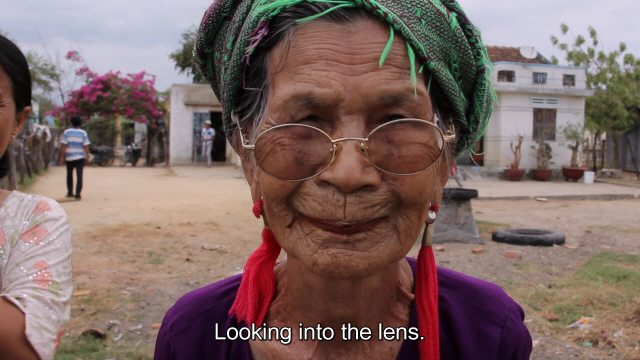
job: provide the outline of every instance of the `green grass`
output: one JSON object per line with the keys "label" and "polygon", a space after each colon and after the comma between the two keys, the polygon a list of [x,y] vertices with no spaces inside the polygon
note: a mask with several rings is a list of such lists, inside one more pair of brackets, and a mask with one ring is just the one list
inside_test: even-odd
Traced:
{"label": "green grass", "polygon": [[147,251],[147,257],[148,259],[144,262],[147,264],[157,265],[161,265],[163,264],[165,260],[165,256],[159,254],[154,251]]}
{"label": "green grass", "polygon": [[611,231],[621,233],[640,233],[640,228],[621,228],[610,225],[594,225],[587,227],[587,230],[592,231],[596,230],[605,231]]}
{"label": "green grass", "polygon": [[511,265],[518,269],[524,271],[528,271],[533,267],[532,264],[521,262],[516,262]]}
{"label": "green grass", "polygon": [[32,173],[32,177],[29,177],[27,174],[24,178],[24,183],[20,185],[18,185],[19,190],[21,191],[25,191],[37,181],[41,176],[45,175],[48,171],[48,169],[46,170],[42,169],[39,173],[36,174],[33,170]]}
{"label": "green grass", "polygon": [[579,319],[583,316],[593,316],[594,314],[589,312],[593,311],[588,308],[583,304],[579,303],[566,303],[562,304],[557,304],[552,306],[553,315],[554,314],[560,317],[562,326],[567,325],[578,319]]}
{"label": "green grass", "polygon": [[479,233],[491,233],[495,230],[503,228],[510,228],[510,225],[506,224],[496,223],[487,221],[477,220],[475,222]]}
{"label": "green grass", "polygon": [[163,258],[157,257],[156,257],[148,259],[145,263],[147,264],[156,265],[161,265],[164,263],[165,259]]}
{"label": "green grass", "polygon": [[615,285],[622,288],[627,291],[640,291],[640,256],[636,255],[622,254],[617,254],[609,252],[605,252],[597,254],[593,257],[581,268],[575,273],[575,279],[599,287],[603,285]]}
{"label": "green grass", "polygon": [[522,283],[518,280],[512,278],[508,278],[506,279],[498,280],[497,284],[501,287],[508,292],[512,292],[510,291],[516,289],[520,286],[522,286]]}
{"label": "green grass", "polygon": [[[560,332],[564,327],[583,316],[592,316],[609,319],[623,319],[637,311],[636,297],[640,290],[640,256],[635,255],[604,252],[595,255],[590,259],[569,278],[559,279],[551,289],[531,284],[520,284],[510,283],[510,293],[521,303],[531,309],[536,316],[541,317],[550,310],[560,318],[555,324]],[[526,264],[518,262],[512,265],[523,271],[529,268]]]}
{"label": "green grass", "polygon": [[105,359],[132,360],[151,360],[153,351],[147,347],[138,347],[122,345],[116,345],[105,340],[92,338],[88,336],[77,338],[63,338],[54,360],[75,360],[79,359],[86,360],[101,360]]}

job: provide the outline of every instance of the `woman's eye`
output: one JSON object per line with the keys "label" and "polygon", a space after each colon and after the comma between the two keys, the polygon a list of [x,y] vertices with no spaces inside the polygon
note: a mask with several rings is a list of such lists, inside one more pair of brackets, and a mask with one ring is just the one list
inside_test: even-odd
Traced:
{"label": "woman's eye", "polygon": [[319,117],[314,115],[309,115],[302,118],[297,122],[315,122],[319,121]]}
{"label": "woman's eye", "polygon": [[299,124],[308,125],[319,129],[325,131],[329,131],[331,128],[331,124],[321,117],[316,115],[311,115],[301,118],[294,123]]}

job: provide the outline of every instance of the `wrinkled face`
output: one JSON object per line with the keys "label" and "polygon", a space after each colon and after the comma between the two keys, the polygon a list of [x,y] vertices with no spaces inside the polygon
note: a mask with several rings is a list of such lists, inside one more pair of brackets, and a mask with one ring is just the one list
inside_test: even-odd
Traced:
{"label": "wrinkled face", "polygon": [[27,107],[17,114],[16,115],[16,110],[11,81],[4,69],[0,65],[0,156],[4,153],[8,145],[12,140],[11,135],[18,135],[20,132],[31,107]]}
{"label": "wrinkled face", "polygon": [[[353,141],[341,142],[341,150],[334,162],[320,175],[305,181],[291,182],[275,179],[258,169],[244,156],[243,166],[255,201],[263,197],[266,217],[278,241],[288,256],[297,259],[316,274],[331,277],[365,277],[383,266],[399,260],[408,253],[422,229],[430,203],[438,204],[449,173],[443,159],[425,172],[408,176],[392,175],[378,171],[356,147]],[[410,64],[404,40],[397,35],[383,66],[379,67],[379,60],[389,38],[388,26],[372,20],[365,19],[347,24],[337,24],[315,21],[299,26],[293,33],[289,46],[283,41],[269,53],[269,97],[266,117],[258,132],[280,124],[297,123],[312,125],[325,131],[334,139],[348,137],[366,137],[377,125],[399,118],[433,119],[431,103],[424,81],[420,80],[415,90],[411,78]]]}

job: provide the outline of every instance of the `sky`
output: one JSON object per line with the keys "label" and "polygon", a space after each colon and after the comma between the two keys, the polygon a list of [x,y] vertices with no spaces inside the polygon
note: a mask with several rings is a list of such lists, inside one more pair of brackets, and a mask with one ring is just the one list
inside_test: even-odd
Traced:
{"label": "sky", "polygon": [[[70,50],[78,51],[92,70],[100,74],[117,69],[125,73],[145,71],[156,76],[156,88],[162,91],[168,89],[174,83],[187,83],[191,81],[187,76],[178,74],[169,58],[169,54],[180,47],[181,34],[192,25],[198,25],[211,0],[112,0],[98,1],[76,0],[0,0],[0,30],[16,42],[23,51],[32,50],[39,53],[61,58]],[[598,32],[603,50],[608,52],[617,48],[620,42],[625,42],[630,53],[640,56],[640,24],[636,17],[640,10],[640,0],[458,0],[473,23],[480,28],[486,45],[515,46],[532,46],[541,54],[550,59],[553,54],[562,61],[561,53],[551,45],[550,35],[561,36],[560,23],[569,25],[571,35],[587,34],[587,26],[592,25]]]}

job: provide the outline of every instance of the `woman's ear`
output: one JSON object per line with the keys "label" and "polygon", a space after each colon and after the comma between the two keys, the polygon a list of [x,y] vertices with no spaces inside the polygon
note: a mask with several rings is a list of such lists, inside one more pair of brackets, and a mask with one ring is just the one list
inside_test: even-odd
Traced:
{"label": "woman's ear", "polygon": [[234,147],[239,156],[242,166],[245,177],[251,189],[252,199],[254,203],[262,198],[260,183],[258,177],[258,170],[255,163],[251,157],[252,156],[251,152],[245,150],[241,147]]}
{"label": "woman's ear", "polygon": [[439,167],[436,181],[437,181],[436,187],[433,191],[433,198],[431,199],[431,203],[436,205],[440,205],[442,197],[443,191],[448,181],[453,159],[453,154],[447,155],[443,155],[439,161]]}
{"label": "woman's ear", "polygon": [[244,149],[241,142],[241,139],[236,129],[236,131],[232,137],[232,145],[240,159],[245,177],[251,189],[252,199],[254,203],[262,198],[262,194],[260,184],[258,177],[258,171],[257,166],[253,158],[252,152]]}
{"label": "woman's ear", "polygon": [[31,108],[32,107],[28,106],[23,108],[20,112],[16,114],[16,125],[12,132],[12,135],[17,136],[19,135],[22,130],[25,124],[29,114],[31,113]]}

